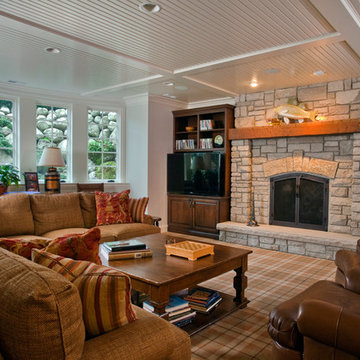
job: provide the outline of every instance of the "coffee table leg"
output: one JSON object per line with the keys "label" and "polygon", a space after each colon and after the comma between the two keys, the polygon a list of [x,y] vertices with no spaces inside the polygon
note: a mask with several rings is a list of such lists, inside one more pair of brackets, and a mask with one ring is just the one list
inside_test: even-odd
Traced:
{"label": "coffee table leg", "polygon": [[168,318],[168,314],[165,311],[166,306],[169,304],[169,297],[170,295],[168,291],[164,289],[153,289],[150,301],[150,303],[154,308],[154,313],[155,313],[162,317],[166,319]]}
{"label": "coffee table leg", "polygon": [[245,275],[245,273],[247,269],[247,256],[244,260],[243,258],[242,264],[239,268],[233,269],[236,273],[235,278],[234,276],[233,284],[236,294],[236,295],[233,301],[240,305],[238,307],[242,308],[246,307],[248,302],[247,298],[245,296],[245,290],[247,286],[247,278]]}

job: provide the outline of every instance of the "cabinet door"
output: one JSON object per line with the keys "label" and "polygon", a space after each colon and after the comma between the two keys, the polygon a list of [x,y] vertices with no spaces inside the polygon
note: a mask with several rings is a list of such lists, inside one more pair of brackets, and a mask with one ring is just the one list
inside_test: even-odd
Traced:
{"label": "cabinet door", "polygon": [[200,231],[204,231],[217,234],[216,225],[219,221],[219,201],[211,199],[199,199],[193,198],[193,229]]}
{"label": "cabinet door", "polygon": [[169,225],[171,225],[184,228],[188,228],[192,227],[192,199],[185,197],[177,197],[169,196],[168,201],[168,221]]}

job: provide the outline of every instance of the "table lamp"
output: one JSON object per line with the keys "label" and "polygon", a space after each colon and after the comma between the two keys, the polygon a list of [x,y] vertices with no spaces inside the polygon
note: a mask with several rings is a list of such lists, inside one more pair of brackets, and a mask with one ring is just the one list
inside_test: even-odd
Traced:
{"label": "table lamp", "polygon": [[48,172],[45,175],[45,193],[60,193],[60,175],[55,167],[64,167],[65,165],[60,149],[55,147],[45,147],[39,162],[38,166],[49,166]]}

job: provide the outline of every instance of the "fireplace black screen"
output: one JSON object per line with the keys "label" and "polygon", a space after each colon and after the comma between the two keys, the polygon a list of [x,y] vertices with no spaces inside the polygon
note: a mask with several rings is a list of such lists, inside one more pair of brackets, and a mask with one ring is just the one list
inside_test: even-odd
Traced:
{"label": "fireplace black screen", "polygon": [[322,230],[327,230],[328,198],[328,180],[320,177],[306,174],[296,173],[292,173],[271,178],[270,183],[271,188],[270,195],[270,224]]}

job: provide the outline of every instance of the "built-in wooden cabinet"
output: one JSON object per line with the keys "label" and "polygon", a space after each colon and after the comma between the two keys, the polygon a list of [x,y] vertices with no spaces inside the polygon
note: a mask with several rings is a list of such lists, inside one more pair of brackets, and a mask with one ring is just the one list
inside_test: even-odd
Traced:
{"label": "built-in wooden cabinet", "polygon": [[170,231],[198,235],[203,235],[215,238],[219,237],[216,228],[216,224],[220,222],[227,221],[229,218],[229,197],[214,197],[190,195],[184,195],[168,194],[168,230]]}
{"label": "built-in wooden cabinet", "polygon": [[211,196],[185,195],[168,193],[168,230],[170,231],[209,236],[214,238],[218,237],[218,232],[215,227],[217,223],[229,220],[230,199],[230,143],[228,137],[229,129],[233,128],[234,120],[234,106],[230,105],[219,105],[194,109],[178,110],[173,112],[174,119],[173,148],[173,152],[207,152],[218,151],[223,152],[225,156],[224,183],[224,194],[220,197]]}

